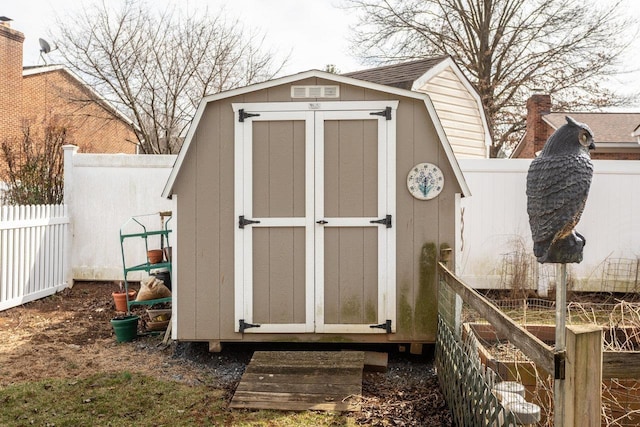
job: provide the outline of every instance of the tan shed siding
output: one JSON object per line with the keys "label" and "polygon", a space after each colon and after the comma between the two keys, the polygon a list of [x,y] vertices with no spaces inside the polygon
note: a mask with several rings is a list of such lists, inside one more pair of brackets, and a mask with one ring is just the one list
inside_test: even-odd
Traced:
{"label": "tan shed siding", "polygon": [[[443,226],[442,222],[453,219],[441,215],[440,204],[443,193],[454,190],[446,185],[452,183],[450,176],[445,175],[445,184],[444,191],[436,198],[425,201],[415,199],[411,196],[411,205],[414,224],[412,249],[414,260],[413,272],[415,293],[414,298],[414,330],[413,339],[420,339],[435,342],[437,319],[437,286],[427,287],[425,278],[421,277],[420,258],[425,244],[433,243],[437,248],[440,244],[439,235],[439,229]],[[434,125],[424,108],[414,108],[414,132],[417,137],[413,149],[413,163],[430,162],[444,168],[438,156],[441,148]],[[407,193],[406,184],[406,175],[408,168],[402,171],[405,176],[403,192]]]}
{"label": "tan shed siding", "polygon": [[352,216],[350,217],[376,216],[378,207],[377,191],[378,185],[377,177],[378,157],[377,147],[370,146],[371,141],[377,141],[377,122],[371,121],[325,121],[325,153],[324,212],[326,217]]}
{"label": "tan shed siding", "polygon": [[178,264],[177,272],[178,276],[174,281],[173,290],[177,295],[176,300],[178,316],[177,329],[177,335],[179,339],[195,339],[195,334],[197,318],[195,308],[197,286],[196,265],[196,239],[197,231],[196,214],[197,192],[196,181],[197,159],[196,148],[199,142],[196,134],[192,141],[191,146],[184,159],[180,174],[174,185],[174,191],[177,195],[177,223],[173,226],[177,229],[175,234],[177,249],[176,260]]}
{"label": "tan shed siding", "polygon": [[[420,258],[425,244],[432,244],[439,248],[441,243],[447,243],[453,246],[453,234],[448,235],[441,232],[442,228],[453,229],[453,208],[442,204],[443,196],[453,198],[455,193],[460,191],[439,141],[434,125],[421,101],[402,99],[398,110],[397,141],[397,299],[398,333],[391,338],[399,341],[406,340],[434,341],[436,330],[437,301],[436,287],[429,284],[429,277],[421,277]],[[414,199],[406,189],[406,175],[415,164],[429,162],[436,164],[442,169],[445,176],[445,185],[442,193],[434,199],[426,201]]]}
{"label": "tan shed siding", "polygon": [[416,163],[414,152],[414,146],[423,139],[421,135],[417,135],[414,131],[414,116],[421,107],[412,101],[406,102],[401,101],[397,111],[397,136],[396,141],[397,147],[396,166],[396,209],[397,217],[395,222],[396,230],[396,290],[397,334],[392,338],[400,341],[410,339],[412,332],[416,291],[415,280],[417,276],[414,271],[417,265],[414,250],[416,243],[415,231],[417,227],[413,212],[413,204],[414,200],[406,188],[406,177],[408,172]]}
{"label": "tan shed siding", "polygon": [[274,227],[272,228],[255,228],[253,232],[254,280],[253,284],[254,294],[253,321],[257,323],[305,323],[305,233],[301,227]]}
{"label": "tan shed siding", "polygon": [[468,157],[486,157],[485,130],[482,123],[482,117],[476,100],[462,83],[451,69],[447,68],[433,78],[420,90],[429,94],[454,151],[457,156]]}
{"label": "tan shed siding", "polygon": [[372,228],[344,227],[339,229],[325,228],[325,235],[325,320],[325,324],[354,323],[374,323],[377,318],[377,286],[369,286],[376,282],[378,266],[377,259],[377,230]]}
{"label": "tan shed siding", "polygon": [[253,126],[253,158],[259,161],[254,162],[253,177],[253,217],[304,217],[305,213],[305,125],[303,121],[280,121],[278,122],[255,122]]}
{"label": "tan shed siding", "polygon": [[[215,231],[220,235],[218,251],[220,258],[219,269],[219,276],[212,280],[206,277],[201,278],[200,282],[211,288],[220,287],[214,295],[214,299],[208,300],[207,304],[220,306],[219,329],[213,329],[217,335],[209,338],[214,339],[218,336],[222,339],[237,339],[239,335],[234,332],[235,321],[234,316],[234,233],[236,222],[234,207],[234,128],[235,115],[229,103],[220,103],[220,125],[217,131],[220,146],[215,154],[219,157],[213,161],[216,168],[209,168],[211,173],[218,175],[220,188],[219,201],[219,224],[215,224]],[[204,183],[205,192],[208,186]],[[206,163],[202,167],[209,167]],[[206,328],[206,324],[201,327]]]}
{"label": "tan shed siding", "polygon": [[220,209],[220,195],[221,191],[220,178],[220,150],[221,106],[217,104],[208,105],[198,129],[199,143],[196,150],[198,160],[196,178],[198,190],[196,208],[196,274],[199,285],[196,289],[195,302],[195,310],[197,318],[195,339],[207,339],[212,333],[218,336],[220,325],[220,305],[215,302],[220,299],[219,290],[219,282],[222,276],[220,268],[220,226],[221,222]]}

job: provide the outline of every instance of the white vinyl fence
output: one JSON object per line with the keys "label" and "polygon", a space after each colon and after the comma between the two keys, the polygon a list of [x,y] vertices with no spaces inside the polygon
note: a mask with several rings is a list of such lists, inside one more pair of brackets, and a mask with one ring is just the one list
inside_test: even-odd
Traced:
{"label": "white vinyl fence", "polygon": [[[118,155],[77,153],[77,147],[65,146],[65,205],[56,206],[3,207],[0,216],[0,310],[51,294],[78,280],[117,281],[123,278],[119,229],[130,217],[175,209],[173,201],[162,198],[161,194],[176,157],[172,155]],[[525,190],[529,160],[460,159],[459,162],[473,196],[460,200],[458,211],[456,269],[459,276],[476,288],[505,288],[524,277],[526,288],[539,289],[553,286],[553,265],[540,266],[532,259]],[[594,161],[595,172],[585,212],[577,228],[587,239],[583,263],[569,265],[570,280],[575,290],[604,291],[640,291],[640,192],[640,161]],[[132,253],[144,256],[141,240]]]}
{"label": "white vinyl fence", "polygon": [[[64,197],[68,208],[72,231],[69,268],[70,280],[87,281],[116,281],[123,280],[122,252],[119,238],[120,228],[133,216],[148,215],[150,231],[161,226],[159,215],[152,215],[164,211],[172,211],[174,202],[161,196],[177,155],[143,155],[78,153],[76,146],[65,146],[64,183]],[[133,257],[132,262],[138,264],[146,260],[146,252],[143,239],[131,239],[125,252]],[[144,275],[140,272],[134,272],[127,279],[140,280]],[[174,243],[175,232],[170,237]]]}
{"label": "white vinyl fence", "polygon": [[[169,155],[78,154],[76,146],[65,146],[65,203],[61,205],[37,206],[3,206],[0,210],[0,311],[49,295],[72,285],[74,280],[117,281],[123,279],[122,257],[119,239],[120,227],[133,216],[172,210],[173,201],[162,198],[161,194],[176,157]],[[143,241],[138,241],[132,249],[132,253],[145,257]],[[141,277],[129,277],[135,280]]]}
{"label": "white vinyl fence", "polygon": [[[526,208],[526,176],[531,160],[517,159],[460,159],[459,162],[472,195],[460,201],[458,225],[456,268],[458,276],[475,288],[513,288],[512,284],[530,289],[536,289],[544,293],[555,285],[555,264],[538,264],[533,256],[531,235]],[[640,161],[624,160],[594,160],[594,174],[584,213],[576,228],[586,239],[583,262],[568,265],[570,289],[583,291],[640,292]]]}
{"label": "white vinyl fence", "polygon": [[68,233],[69,219],[66,205],[40,205],[36,206],[3,206],[0,212],[0,311],[55,293],[67,286],[65,274],[68,263]]}

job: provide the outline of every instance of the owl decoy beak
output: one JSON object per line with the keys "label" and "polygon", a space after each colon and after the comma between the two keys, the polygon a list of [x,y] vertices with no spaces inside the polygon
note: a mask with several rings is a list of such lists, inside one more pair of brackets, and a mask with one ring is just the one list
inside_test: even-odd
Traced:
{"label": "owl decoy beak", "polygon": [[596,148],[596,146],[593,142],[589,144],[588,149],[591,150],[595,150]]}

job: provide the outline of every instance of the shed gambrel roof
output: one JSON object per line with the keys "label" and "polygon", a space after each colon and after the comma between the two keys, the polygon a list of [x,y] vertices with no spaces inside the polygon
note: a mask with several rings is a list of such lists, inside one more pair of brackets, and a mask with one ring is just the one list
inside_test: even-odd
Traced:
{"label": "shed gambrel roof", "polygon": [[375,83],[396,87],[403,89],[410,90],[414,89],[414,83],[437,65],[451,57],[447,55],[396,64],[383,66],[359,71],[351,72],[343,74],[344,76],[351,77]]}
{"label": "shed gambrel roof", "polygon": [[[452,143],[457,154],[465,158],[477,148],[473,141],[480,142],[484,145],[484,157],[488,156],[492,139],[481,98],[476,90],[452,58],[448,54],[434,57],[373,68],[344,74],[346,76],[384,85],[425,93],[432,97],[436,110],[439,114],[446,130],[450,133]],[[468,99],[464,100],[451,92],[458,90]],[[470,133],[474,136],[469,138]]]}
{"label": "shed gambrel roof", "polygon": [[455,175],[457,182],[461,189],[463,197],[471,194],[444,130],[429,96],[423,93],[393,87],[317,70],[307,71],[231,90],[204,97],[200,102],[186,136],[185,141],[179,153],[173,168],[168,178],[162,196],[171,199],[174,184],[194,136],[196,130],[208,103],[215,101],[298,81],[310,78],[318,78],[400,96],[422,100],[432,120],[443,149]]}

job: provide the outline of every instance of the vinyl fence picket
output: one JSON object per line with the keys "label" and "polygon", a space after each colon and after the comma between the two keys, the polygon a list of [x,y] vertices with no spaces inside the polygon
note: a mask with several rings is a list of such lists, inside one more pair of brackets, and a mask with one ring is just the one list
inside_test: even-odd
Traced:
{"label": "vinyl fence picket", "polygon": [[0,213],[0,310],[10,308],[54,293],[66,287],[65,278],[65,259],[69,221],[66,205],[39,205],[37,206],[2,206]]}

